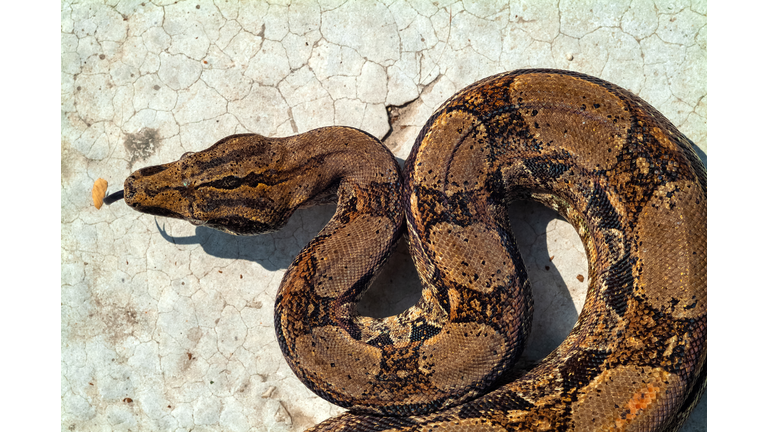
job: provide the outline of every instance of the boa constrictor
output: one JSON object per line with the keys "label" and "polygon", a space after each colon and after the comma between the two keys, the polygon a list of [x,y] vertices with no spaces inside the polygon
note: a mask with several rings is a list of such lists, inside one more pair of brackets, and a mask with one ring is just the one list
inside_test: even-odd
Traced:
{"label": "boa constrictor", "polygon": [[[690,141],[655,109],[623,88],[583,74],[554,70],[521,70],[488,77],[451,97],[426,123],[405,163],[403,177],[392,154],[374,137],[350,127],[329,127],[286,138],[269,138],[254,134],[232,135],[201,152],[184,154],[178,162],[137,170],[123,184],[126,204],[143,213],[178,218],[235,234],[257,234],[279,229],[296,208],[338,197],[336,214],[288,268],[277,295],[274,318],[278,341],[293,372],[316,394],[351,411],[315,426],[314,431],[520,431],[675,430],[686,420],[706,385],[706,172]],[[583,241],[589,261],[589,292],[575,327],[560,346],[529,372],[515,378],[510,372],[529,334],[533,304],[525,268],[508,226],[507,201],[531,198],[552,207],[573,224]],[[417,304],[397,316],[377,319],[357,315],[356,304],[407,225],[411,251],[424,288]]]}

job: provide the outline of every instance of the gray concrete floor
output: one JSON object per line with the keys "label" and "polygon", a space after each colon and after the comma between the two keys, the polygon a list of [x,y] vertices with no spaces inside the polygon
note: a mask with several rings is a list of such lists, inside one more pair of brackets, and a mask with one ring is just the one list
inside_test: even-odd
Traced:
{"label": "gray concrete floor", "polygon": [[[249,238],[237,238],[181,222],[144,216],[119,203],[96,210],[91,203],[91,186],[99,176],[110,181],[110,192],[121,188],[123,179],[134,169],[178,159],[183,152],[202,150],[228,134],[250,132],[281,137],[328,125],[351,125],[382,138],[401,160],[407,157],[417,133],[434,109],[462,87],[491,74],[520,68],[551,67],[586,72],[630,89],[656,107],[698,145],[705,164],[707,145],[707,14],[705,1],[391,1],[344,2],[339,0],[248,2],[222,1],[117,1],[61,3],[62,218],[61,287],[62,307],[61,386],[62,430],[87,431],[300,431],[342,411],[306,390],[285,364],[272,329],[272,305],[280,279],[292,259],[332,215],[333,206],[302,210],[278,233]],[[584,250],[574,230],[554,213],[535,204],[514,204],[510,212],[535,291],[535,328],[525,355],[527,361],[543,357],[565,337],[581,309],[588,281]],[[390,314],[408,307],[418,293],[414,267],[402,246],[360,308],[374,314]],[[706,431],[706,394],[683,431]],[[396,118],[391,125],[386,109],[393,107]]]}

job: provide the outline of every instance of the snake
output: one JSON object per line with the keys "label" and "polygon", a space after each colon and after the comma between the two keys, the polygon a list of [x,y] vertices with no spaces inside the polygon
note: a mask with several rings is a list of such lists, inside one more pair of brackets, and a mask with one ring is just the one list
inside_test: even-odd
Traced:
{"label": "snake", "polygon": [[[129,207],[146,214],[175,218],[237,235],[253,235],[279,230],[297,208],[336,201],[335,215],[288,266],[276,296],[274,318],[276,337],[288,364],[297,377],[318,396],[349,410],[309,429],[313,431],[673,431],[681,427],[706,388],[706,170],[689,139],[656,109],[629,91],[600,79],[572,71],[530,68],[498,74],[472,84],[446,101],[426,122],[401,170],[393,154],[374,136],[352,127],[328,126],[285,138],[242,133],[226,137],[204,151],[184,153],[178,161],[139,169],[126,178],[123,190],[107,197],[107,204],[123,198]],[[508,202],[533,199],[555,210],[578,231],[588,259],[588,294],[574,328],[555,350],[526,372],[513,369],[530,333],[533,304],[526,268],[509,226]],[[355,307],[401,236],[405,236],[423,288],[420,300],[399,315],[380,318],[360,316]]]}

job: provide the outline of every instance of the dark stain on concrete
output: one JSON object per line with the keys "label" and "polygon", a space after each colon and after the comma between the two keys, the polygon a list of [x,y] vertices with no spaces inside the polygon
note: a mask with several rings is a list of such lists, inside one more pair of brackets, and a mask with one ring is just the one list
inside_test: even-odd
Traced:
{"label": "dark stain on concrete", "polygon": [[130,162],[129,161],[131,168],[135,162],[147,159],[149,157],[155,153],[160,142],[160,138],[158,130],[153,128],[144,128],[134,134],[126,134],[124,145],[131,157]]}

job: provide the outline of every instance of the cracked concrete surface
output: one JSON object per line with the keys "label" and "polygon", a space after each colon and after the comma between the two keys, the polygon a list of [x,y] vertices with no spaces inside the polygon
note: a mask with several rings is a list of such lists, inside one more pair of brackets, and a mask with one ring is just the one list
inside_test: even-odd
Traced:
{"label": "cracked concrete surface", "polygon": [[[110,181],[110,192],[121,188],[122,180],[134,169],[178,159],[184,152],[202,150],[228,134],[250,132],[281,137],[328,125],[352,125],[383,139],[400,160],[406,158],[416,135],[433,110],[462,87],[496,72],[531,67],[551,67],[585,72],[629,88],[660,110],[699,146],[706,164],[706,108],[707,12],[704,0],[399,1],[287,0],[270,2],[109,0],[102,2],[61,2],[62,291],[61,430],[188,431],[300,431],[342,411],[306,390],[285,364],[272,328],[272,304],[282,274],[297,253],[331,216],[332,205],[299,211],[281,232],[250,238],[237,238],[184,223],[138,214],[120,202],[97,211],[91,204],[90,187],[99,176]],[[510,211],[536,293],[535,329],[525,355],[528,362],[543,357],[564,338],[582,307],[588,280],[583,248],[574,230],[552,212],[532,204],[515,204]],[[416,274],[402,245],[359,310],[378,316],[399,312],[415,301]],[[683,431],[706,431],[706,395]]]}

